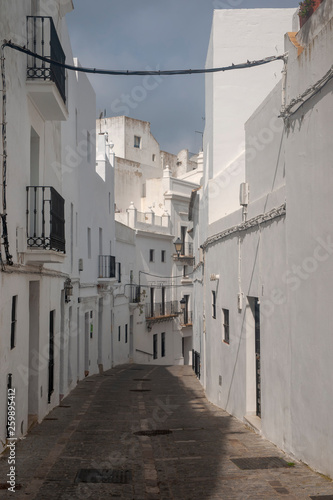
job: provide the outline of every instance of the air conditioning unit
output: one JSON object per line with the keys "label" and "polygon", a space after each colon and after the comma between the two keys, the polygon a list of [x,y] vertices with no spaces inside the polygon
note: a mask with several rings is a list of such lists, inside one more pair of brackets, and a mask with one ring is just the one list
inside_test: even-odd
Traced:
{"label": "air conditioning unit", "polygon": [[249,202],[249,184],[247,183],[241,183],[240,186],[240,205],[245,206],[247,206]]}
{"label": "air conditioning unit", "polygon": [[211,274],[210,277],[210,281],[218,281],[220,277],[218,274]]}
{"label": "air conditioning unit", "polygon": [[83,260],[81,257],[78,261],[78,268],[79,272],[83,271]]}

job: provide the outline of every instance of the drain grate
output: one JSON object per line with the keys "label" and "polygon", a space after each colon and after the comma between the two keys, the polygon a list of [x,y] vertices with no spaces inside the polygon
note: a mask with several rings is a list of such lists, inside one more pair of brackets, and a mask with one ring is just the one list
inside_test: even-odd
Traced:
{"label": "drain grate", "polygon": [[148,430],[138,431],[134,433],[134,435],[143,436],[151,436],[164,435],[171,434],[172,432],[171,430],[167,429],[163,429],[159,430]]}
{"label": "drain grate", "polygon": [[247,458],[240,458],[230,459],[238,467],[243,470],[269,469],[274,468],[280,468],[289,467],[286,461],[278,457],[251,457]]}
{"label": "drain grate", "polygon": [[69,405],[60,405],[57,407],[62,408],[71,408],[71,406]]}
{"label": "drain grate", "polygon": [[332,495],[328,495],[314,496],[309,497],[313,500],[333,500],[333,494]]}
{"label": "drain grate", "polygon": [[43,419],[45,420],[43,421],[54,421],[58,420],[58,418],[48,417],[47,417]]}
{"label": "drain grate", "polygon": [[107,483],[128,484],[132,478],[132,474],[130,470],[99,469],[80,469],[75,478],[75,483],[83,482],[84,483]]}
{"label": "drain grate", "polygon": [[131,389],[130,392],[151,392],[151,390],[149,389]]}
{"label": "drain grate", "polygon": [[141,379],[143,378],[139,379],[141,378],[135,378],[137,379],[133,379],[133,381],[143,381],[141,382],[151,381],[151,379]]}

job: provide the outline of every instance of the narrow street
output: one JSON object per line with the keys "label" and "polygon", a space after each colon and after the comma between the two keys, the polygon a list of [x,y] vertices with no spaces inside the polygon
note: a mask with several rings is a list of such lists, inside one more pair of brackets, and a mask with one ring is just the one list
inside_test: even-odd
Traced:
{"label": "narrow street", "polygon": [[[101,375],[92,376],[79,383],[73,392],[20,442],[16,445],[16,492],[11,494],[3,488],[9,470],[8,453],[0,457],[0,498],[34,499],[39,500],[101,499],[112,498],[140,500],[151,499],[169,500],[258,499],[333,499],[333,483],[282,453],[272,444],[264,440],[228,414],[208,402],[199,382],[189,366],[158,367],[133,365],[122,365]],[[234,463],[243,458],[258,459]],[[88,482],[101,479],[109,482]],[[242,465],[252,469],[240,469]],[[157,429],[165,433],[154,433]]]}

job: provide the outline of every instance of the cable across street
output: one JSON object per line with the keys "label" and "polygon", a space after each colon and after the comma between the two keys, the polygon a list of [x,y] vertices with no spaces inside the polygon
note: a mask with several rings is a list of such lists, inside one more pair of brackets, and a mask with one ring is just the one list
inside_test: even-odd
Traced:
{"label": "cable across street", "polygon": [[239,69],[244,69],[267,64],[279,60],[285,60],[286,54],[275,56],[271,56],[260,60],[250,61],[248,60],[246,63],[234,64],[227,66],[214,68],[196,69],[172,70],[111,70],[83,67],[70,65],[53,60],[48,57],[42,56],[10,41],[5,40],[3,46],[4,47],[9,47],[13,49],[26,54],[40,60],[65,69],[86,73],[95,74],[117,76],[143,76],[148,75],[152,76],[156,75],[161,76],[200,74],[221,72]]}

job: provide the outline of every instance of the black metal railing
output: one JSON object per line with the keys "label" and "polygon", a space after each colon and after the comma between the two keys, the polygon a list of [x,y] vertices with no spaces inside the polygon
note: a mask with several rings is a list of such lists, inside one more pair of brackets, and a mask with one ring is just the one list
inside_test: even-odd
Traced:
{"label": "black metal railing", "polygon": [[197,351],[193,350],[192,351],[192,368],[194,371],[197,377],[200,379],[200,355]]}
{"label": "black metal railing", "polygon": [[131,285],[130,288],[130,302],[133,303],[140,303],[141,299],[141,287],[135,285]]}
{"label": "black metal railing", "polygon": [[183,243],[182,246],[181,250],[179,254],[179,257],[193,257],[193,243],[187,242],[189,243]]}
{"label": "black metal railing", "polygon": [[98,260],[98,274],[99,278],[115,278],[116,276],[116,264],[115,257],[110,255],[99,255]]}
{"label": "black metal railing", "polygon": [[53,187],[47,186],[27,186],[27,204],[26,215],[27,219],[26,223],[27,227],[27,243],[28,247],[60,251],[65,253],[65,201],[62,197]]}
{"label": "black metal railing", "polygon": [[179,302],[177,301],[171,301],[169,302],[149,304],[146,304],[146,318],[156,318],[172,316],[177,315],[179,312]]}
{"label": "black metal railing", "polygon": [[182,326],[185,326],[192,325],[193,321],[192,320],[192,311],[188,311],[185,309],[183,313],[180,316],[180,321]]}
{"label": "black metal railing", "polygon": [[[27,48],[32,52],[52,60],[64,64],[66,58],[52,19],[51,17],[37,16],[27,16]],[[36,58],[36,57],[28,55],[27,76],[28,79],[37,79],[47,81],[54,81],[65,104],[66,101],[66,77],[65,68]]]}

